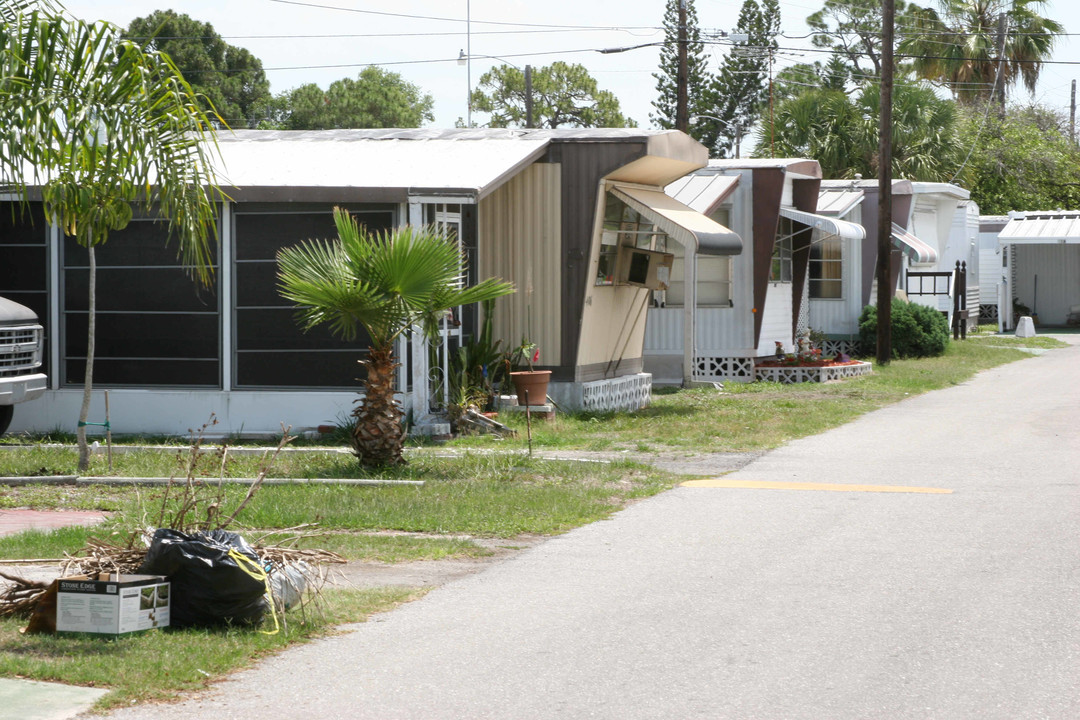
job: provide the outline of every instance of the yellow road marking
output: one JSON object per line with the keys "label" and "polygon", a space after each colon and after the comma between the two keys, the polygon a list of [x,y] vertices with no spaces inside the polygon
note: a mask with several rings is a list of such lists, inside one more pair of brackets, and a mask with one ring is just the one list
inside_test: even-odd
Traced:
{"label": "yellow road marking", "polygon": [[805,490],[839,492],[875,492],[896,493],[951,494],[952,489],[905,486],[841,484],[802,482],[740,480],[721,478],[710,478],[712,479],[693,480],[680,483],[685,487],[712,488],[772,489],[783,490]]}

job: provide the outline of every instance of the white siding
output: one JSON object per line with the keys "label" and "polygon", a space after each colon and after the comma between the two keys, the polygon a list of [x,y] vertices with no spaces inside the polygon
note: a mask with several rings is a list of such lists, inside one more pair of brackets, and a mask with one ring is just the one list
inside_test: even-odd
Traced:
{"label": "white siding", "polygon": [[788,283],[771,283],[768,288],[760,338],[757,348],[756,356],[771,355],[775,352],[775,341],[781,342],[786,351],[790,352],[793,347],[792,318],[793,309],[792,302],[792,285]]}
{"label": "white siding", "polygon": [[1003,281],[1005,270],[1003,266],[1003,258],[1001,250],[979,249],[980,256],[978,281],[980,292],[979,304],[988,305],[996,305],[998,301],[998,284]]}
{"label": "white siding", "polygon": [[[831,335],[849,335],[858,333],[858,318],[861,311],[861,253],[862,241],[843,240],[842,299],[813,299],[809,300],[810,328]],[[856,208],[859,212],[858,217],[844,218],[854,222],[861,222],[861,208]]]}

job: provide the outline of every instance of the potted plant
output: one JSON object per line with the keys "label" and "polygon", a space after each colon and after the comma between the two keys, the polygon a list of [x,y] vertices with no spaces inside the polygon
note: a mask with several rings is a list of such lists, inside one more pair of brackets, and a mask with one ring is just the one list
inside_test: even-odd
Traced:
{"label": "potted plant", "polygon": [[[507,362],[511,369],[510,378],[515,388],[519,405],[533,406],[544,405],[547,401],[547,390],[551,374],[551,370],[535,370],[533,366],[539,359],[539,350],[535,343],[523,338],[519,346],[511,352]],[[528,370],[514,370],[511,368],[520,367],[523,361],[528,366]]]}

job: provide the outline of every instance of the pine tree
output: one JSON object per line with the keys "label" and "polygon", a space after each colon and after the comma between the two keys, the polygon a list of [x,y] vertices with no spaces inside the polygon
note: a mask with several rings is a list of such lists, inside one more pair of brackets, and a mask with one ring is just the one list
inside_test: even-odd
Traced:
{"label": "pine tree", "polygon": [[725,57],[707,95],[711,107],[701,110],[724,121],[704,119],[699,122],[700,141],[707,145],[714,157],[727,157],[735,155],[732,151],[738,136],[747,136],[752,125],[768,110],[770,59],[777,46],[776,36],[780,29],[780,10],[777,0],[745,0],[734,32],[748,35],[744,48]]}
{"label": "pine tree", "polygon": [[[650,120],[661,128],[670,129],[675,127],[677,97],[679,22],[679,0],[668,0],[663,21],[665,38],[658,72],[652,74],[657,81],[656,90],[660,96],[652,103],[657,112],[650,114]],[[693,0],[686,0],[687,78],[688,113],[691,118],[700,113],[710,113],[709,88],[713,79],[707,67],[707,62]],[[691,122],[690,135],[700,140],[699,129],[704,121]]]}

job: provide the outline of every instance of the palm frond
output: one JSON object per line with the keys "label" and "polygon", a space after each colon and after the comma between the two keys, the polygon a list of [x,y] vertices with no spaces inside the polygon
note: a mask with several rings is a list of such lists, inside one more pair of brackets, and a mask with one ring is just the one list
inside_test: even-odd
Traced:
{"label": "palm frond", "polygon": [[423,325],[430,333],[441,314],[454,307],[497,297],[514,291],[512,284],[489,279],[467,289],[463,284],[466,269],[460,249],[431,228],[402,227],[380,234],[367,233],[347,211],[335,208],[334,217],[339,237],[330,241],[311,241],[278,252],[278,285],[282,296],[296,304],[300,320],[306,328],[325,323],[334,334],[347,339],[354,338],[359,327],[364,327],[376,347],[385,347],[413,325]]}

